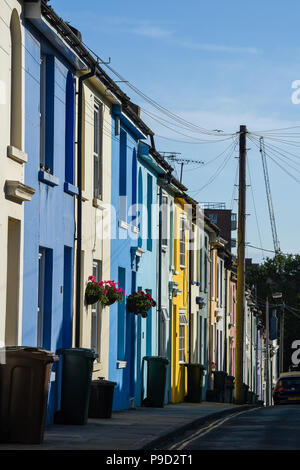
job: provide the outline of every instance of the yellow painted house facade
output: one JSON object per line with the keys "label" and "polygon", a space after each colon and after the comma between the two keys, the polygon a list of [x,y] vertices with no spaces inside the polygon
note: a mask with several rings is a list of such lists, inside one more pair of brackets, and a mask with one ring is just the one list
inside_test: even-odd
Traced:
{"label": "yellow painted house facade", "polygon": [[188,236],[189,230],[188,228],[189,206],[184,198],[175,198],[174,219],[174,285],[177,295],[173,297],[172,328],[172,402],[182,402],[187,392],[187,386],[186,369],[185,364],[188,360],[188,324],[189,320],[188,303],[189,270],[188,241]]}

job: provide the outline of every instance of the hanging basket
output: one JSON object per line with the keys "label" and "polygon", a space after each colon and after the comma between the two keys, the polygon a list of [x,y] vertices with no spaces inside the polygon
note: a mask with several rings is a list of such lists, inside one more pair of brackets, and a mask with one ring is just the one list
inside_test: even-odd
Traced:
{"label": "hanging basket", "polygon": [[102,307],[110,306],[116,302],[116,301],[117,300],[114,299],[110,300],[102,304]]}
{"label": "hanging basket", "polygon": [[92,305],[98,302],[99,300],[99,296],[97,295],[85,294],[85,301],[87,305]]}
{"label": "hanging basket", "polygon": [[128,299],[127,302],[127,310],[132,313],[137,314],[135,315],[141,314],[142,317],[145,318],[147,317],[147,311],[143,310],[142,311],[140,306],[137,306],[136,301],[132,299]]}
{"label": "hanging basket", "polygon": [[127,310],[132,313],[138,314],[139,312],[139,308],[136,304],[136,301],[132,299],[127,299]]}

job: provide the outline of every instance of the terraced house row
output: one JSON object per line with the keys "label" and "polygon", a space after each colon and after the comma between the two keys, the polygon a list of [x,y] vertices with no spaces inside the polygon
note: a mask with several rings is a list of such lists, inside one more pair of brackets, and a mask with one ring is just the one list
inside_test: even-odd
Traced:
{"label": "terraced house row", "polygon": [[[140,117],[140,110],[109,76],[99,62],[82,43],[80,32],[61,20],[46,1],[1,1],[0,44],[1,123],[0,130],[0,240],[2,267],[0,274],[0,339],[2,344],[36,346],[54,352],[61,348],[77,347],[94,349],[99,354],[94,364],[93,378],[104,377],[116,382],[113,409],[119,410],[142,405],[146,395],[147,356],[158,356],[168,358],[165,403],[194,399],[188,377],[193,365],[200,364],[205,368],[201,399],[215,400],[214,371],[223,371],[234,378],[235,361],[236,260],[231,251],[231,230],[235,222],[234,215],[223,207],[200,205],[187,194],[188,189],[173,176],[173,169],[156,150],[154,133]],[[244,381],[262,400],[264,396],[264,331],[260,329],[259,314],[250,291],[247,297]],[[121,300],[111,304],[89,303],[85,294],[90,275],[98,281],[112,281],[126,293]],[[127,297],[136,292],[147,292],[157,303],[144,315],[128,311]],[[52,367],[47,419],[51,423],[60,404],[58,367]]]}

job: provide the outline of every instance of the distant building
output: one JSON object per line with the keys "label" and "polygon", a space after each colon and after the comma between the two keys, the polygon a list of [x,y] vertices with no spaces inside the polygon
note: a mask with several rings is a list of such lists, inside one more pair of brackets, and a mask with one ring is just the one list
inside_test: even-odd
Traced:
{"label": "distant building", "polygon": [[225,203],[218,203],[204,202],[202,204],[205,214],[209,217],[210,221],[219,227],[220,231],[220,237],[224,239],[227,243],[226,247],[230,252],[231,249],[236,247],[236,239],[232,237],[232,231],[235,231],[237,228],[237,214],[233,213],[231,209],[226,209]]}

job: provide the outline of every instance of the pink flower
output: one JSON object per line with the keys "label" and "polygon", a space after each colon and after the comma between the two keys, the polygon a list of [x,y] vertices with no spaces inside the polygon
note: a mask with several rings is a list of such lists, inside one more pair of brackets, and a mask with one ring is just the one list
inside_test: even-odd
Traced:
{"label": "pink flower", "polygon": [[108,291],[106,289],[103,291],[104,295],[106,295]]}
{"label": "pink flower", "polygon": [[88,279],[94,282],[95,282],[95,277],[91,275],[91,277],[90,275]]}

